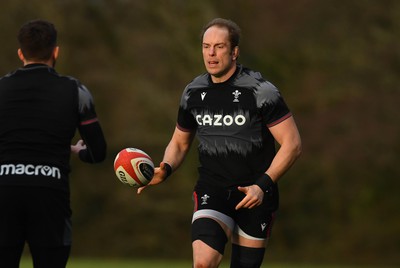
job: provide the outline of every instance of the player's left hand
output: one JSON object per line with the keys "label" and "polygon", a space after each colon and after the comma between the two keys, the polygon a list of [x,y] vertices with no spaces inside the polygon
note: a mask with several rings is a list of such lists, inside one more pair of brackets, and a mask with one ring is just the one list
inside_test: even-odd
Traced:
{"label": "player's left hand", "polygon": [[264,196],[264,194],[260,187],[257,185],[251,185],[249,186],[244,187],[238,186],[238,190],[246,194],[246,195],[242,200],[236,207],[235,209],[238,210],[242,208],[246,208],[250,209],[260,205],[262,204]]}
{"label": "player's left hand", "polygon": [[71,145],[71,152],[77,154],[79,154],[80,151],[86,149],[87,147],[83,140],[79,140],[75,145]]}

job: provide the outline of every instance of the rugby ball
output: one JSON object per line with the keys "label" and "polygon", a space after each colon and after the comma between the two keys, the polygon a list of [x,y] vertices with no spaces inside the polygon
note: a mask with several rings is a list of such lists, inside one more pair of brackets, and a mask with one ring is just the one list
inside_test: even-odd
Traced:
{"label": "rugby ball", "polygon": [[132,187],[139,187],[147,185],[153,177],[154,173],[154,165],[152,160],[150,156],[143,151],[139,149],[135,148],[125,148],[118,153],[115,158],[114,163],[114,170],[117,177],[122,183],[128,185]]}

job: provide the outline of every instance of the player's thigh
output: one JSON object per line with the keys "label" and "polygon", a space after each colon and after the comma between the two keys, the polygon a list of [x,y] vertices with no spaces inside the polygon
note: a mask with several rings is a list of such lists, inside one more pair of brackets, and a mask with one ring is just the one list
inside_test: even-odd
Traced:
{"label": "player's thigh", "polygon": [[52,247],[56,248],[64,246],[70,246],[72,238],[71,210],[70,207],[69,193],[52,189],[42,188],[36,188],[36,200],[29,205],[28,233],[28,239],[27,237],[28,244],[37,247]]}
{"label": "player's thigh", "polygon": [[239,245],[250,247],[266,247],[269,237],[270,237],[276,213],[270,210],[265,206],[261,205],[257,207],[252,209],[241,209],[238,214],[236,221],[236,225],[233,232],[232,237],[232,242]]}
{"label": "player's thigh", "polygon": [[24,244],[21,244],[17,246],[0,246],[0,267],[14,268],[18,268],[20,263],[20,261],[24,246]]}
{"label": "player's thigh", "polygon": [[[193,263],[194,267],[217,267],[221,261],[224,254],[225,246],[231,234],[230,230],[225,223],[218,220],[206,217],[201,217],[195,219],[192,224],[192,237],[193,259]],[[212,216],[215,213],[211,213]]]}
{"label": "player's thigh", "polygon": [[194,206],[195,206],[192,221],[192,242],[199,240],[206,244],[223,255],[224,253],[225,246],[233,230],[234,224],[230,211],[234,210],[227,199],[229,194],[227,191],[211,188],[206,185],[197,185],[193,194]]}
{"label": "player's thigh", "polygon": [[33,262],[35,268],[65,268],[70,254],[71,246],[48,247],[30,245],[30,251],[32,256]]}
{"label": "player's thigh", "polygon": [[0,246],[5,247],[11,246],[12,247],[19,247],[24,244],[25,239],[26,227],[26,204],[30,202],[31,198],[27,195],[29,194],[24,187],[2,186],[0,188]]}
{"label": "player's thigh", "polygon": [[25,241],[26,223],[25,205],[30,201],[29,193],[25,187],[1,186],[0,189],[0,267],[18,268]]}

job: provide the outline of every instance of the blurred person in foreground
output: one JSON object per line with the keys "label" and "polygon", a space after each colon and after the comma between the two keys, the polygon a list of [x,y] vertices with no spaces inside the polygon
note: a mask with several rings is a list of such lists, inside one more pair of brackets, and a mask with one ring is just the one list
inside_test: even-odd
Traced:
{"label": "blurred person in foreground", "polygon": [[[261,266],[279,200],[277,182],[301,154],[301,139],[293,117],[278,90],[259,73],[238,64],[240,29],[233,21],[217,18],[208,23],[203,29],[202,38],[202,50],[206,73],[197,77],[185,88],[180,103],[176,127],[171,140],[166,148],[164,156],[149,185],[159,184],[181,165],[196,134],[199,141],[198,147],[200,163],[198,180],[193,192],[194,208],[192,228],[193,267],[218,267],[223,257],[225,246],[229,239],[232,243],[231,268],[253,268]],[[281,146],[275,150],[275,141]],[[139,194],[146,186],[138,189]]]}
{"label": "blurred person in foreground", "polygon": [[[57,31],[52,23],[42,20],[28,21],[21,27],[18,36],[19,46],[18,55],[24,66],[0,78],[0,267],[9,268],[18,268],[25,242],[28,244],[35,268],[64,268],[68,260],[71,246],[71,214],[69,180],[71,152],[78,154],[81,160],[88,163],[97,163],[103,161],[106,155],[106,142],[94,108],[92,96],[86,87],[73,77],[62,76],[56,72],[54,68],[59,51],[57,44]],[[82,137],[75,145],[70,145],[77,129]]]}

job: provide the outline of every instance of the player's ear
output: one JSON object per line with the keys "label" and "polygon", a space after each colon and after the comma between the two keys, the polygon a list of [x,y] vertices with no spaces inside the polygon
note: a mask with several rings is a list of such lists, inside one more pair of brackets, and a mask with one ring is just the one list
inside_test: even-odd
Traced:
{"label": "player's ear", "polygon": [[25,60],[24,56],[21,49],[19,48],[17,51],[18,56],[21,61],[24,62]]}
{"label": "player's ear", "polygon": [[232,60],[237,60],[237,59],[239,56],[239,48],[237,45],[232,51]]}
{"label": "player's ear", "polygon": [[54,59],[57,59],[59,54],[59,46],[56,46],[53,51],[53,55]]}

